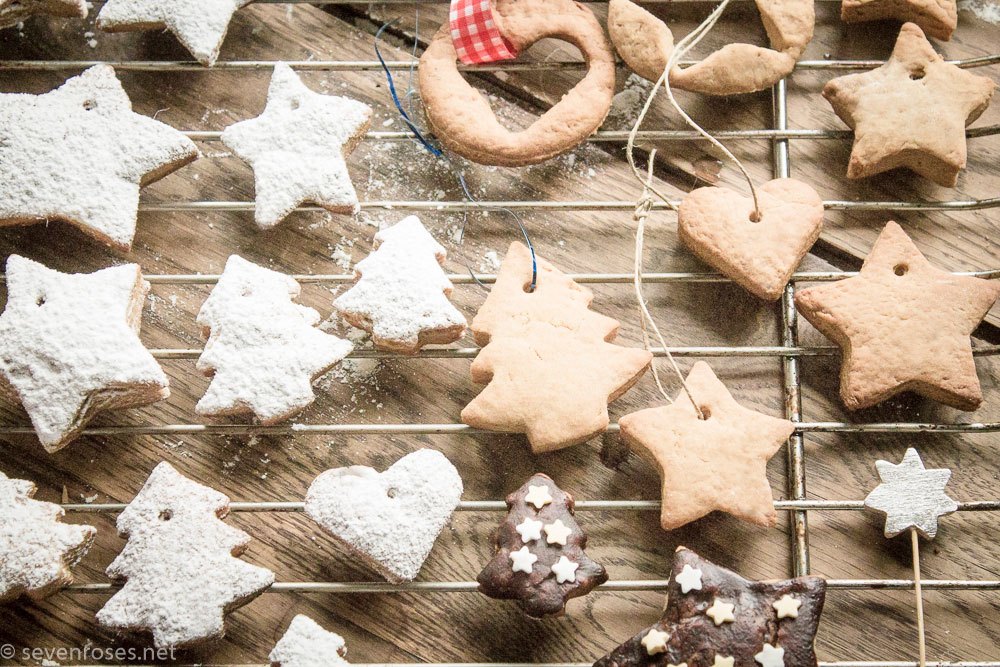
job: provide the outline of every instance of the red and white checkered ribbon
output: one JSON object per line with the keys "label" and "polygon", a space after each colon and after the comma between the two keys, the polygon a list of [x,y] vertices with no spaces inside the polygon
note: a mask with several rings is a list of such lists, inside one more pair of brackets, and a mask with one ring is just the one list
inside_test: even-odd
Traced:
{"label": "red and white checkered ribbon", "polygon": [[465,64],[479,64],[512,59],[517,56],[516,49],[500,33],[493,15],[491,0],[451,0],[449,19],[451,35],[459,60]]}

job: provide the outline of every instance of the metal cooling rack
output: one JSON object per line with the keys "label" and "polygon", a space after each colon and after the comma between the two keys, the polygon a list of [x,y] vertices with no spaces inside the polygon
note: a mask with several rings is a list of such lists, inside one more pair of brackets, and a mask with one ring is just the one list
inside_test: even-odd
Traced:
{"label": "metal cooling rack", "polygon": [[[840,354],[835,346],[799,346],[794,295],[797,283],[841,280],[855,272],[796,272],[778,304],[782,321],[780,346],[652,348],[658,358],[669,352],[678,357],[781,357],[786,417],[797,426],[787,445],[788,500],[774,501],[776,510],[791,512],[792,577],[810,574],[808,511],[862,511],[862,500],[811,500],[806,497],[804,434],[820,432],[861,433],[1000,433],[1000,423],[885,423],[809,422],[803,420],[799,359]],[[283,426],[176,424],[87,428],[82,435],[249,434],[486,434],[460,423],[410,424],[291,424]],[[721,140],[771,141],[775,178],[790,176],[790,140],[851,140],[849,130],[789,129],[786,80],[773,87],[773,128],[712,131]],[[457,212],[506,209],[526,210],[633,211],[635,201],[365,201],[361,209]],[[420,581],[397,584],[382,582],[277,582],[268,590],[278,592],[343,594],[362,593],[461,593],[478,591],[474,581]],[[0,60],[0,71],[79,70],[104,62],[120,70],[156,72],[205,71],[202,65],[193,61],[98,61]],[[824,201],[827,210],[896,211],[973,211],[1000,208],[1000,197],[955,201]],[[142,212],[253,211],[254,202],[182,201],[139,205]],[[913,590],[914,579],[830,579],[827,587],[836,590]],[[430,347],[413,357],[368,350],[353,351],[352,358],[433,358],[466,359],[476,356],[478,348]],[[659,500],[578,500],[575,508],[581,511],[659,511]],[[477,72],[579,70],[585,66],[577,60],[482,65],[472,68]],[[379,71],[379,61],[309,61],[287,61],[295,70]],[[932,590],[1000,591],[1000,580],[921,580],[922,588]],[[645,283],[726,283],[730,280],[716,273],[644,273]],[[884,60],[800,60],[797,70],[862,70],[880,66]],[[587,667],[590,663],[393,663],[392,667]],[[233,502],[230,507],[235,512],[301,512],[304,503],[296,502]],[[597,588],[604,591],[666,591],[667,580],[613,580]],[[215,284],[219,275],[146,275],[153,284]],[[686,141],[702,139],[696,132],[683,130],[646,130],[638,133],[639,140]],[[820,667],[917,667],[916,661],[820,661]],[[212,70],[241,72],[272,69],[276,61],[219,61]],[[571,275],[579,283],[631,284],[633,274],[587,273]],[[63,504],[67,511],[85,513],[121,512],[125,504]],[[504,501],[461,501],[458,511],[505,512]],[[72,584],[66,592],[77,594],[108,594],[117,585],[104,582]],[[975,660],[971,661],[927,661],[928,667],[1000,667],[1000,661]],[[960,512],[1000,511],[999,499],[960,502]],[[302,283],[344,283],[353,281],[353,275],[293,275]],[[196,359],[200,349],[152,349],[159,359]],[[254,0],[270,4],[357,5],[356,0]],[[950,62],[967,69],[1000,64],[999,54]],[[628,131],[597,131],[587,142],[625,143]],[[408,132],[369,131],[364,138],[370,141],[409,141]],[[496,275],[449,275],[455,284],[492,283]],[[968,129],[968,139],[1000,135],[1000,124]],[[0,436],[33,435],[31,427],[0,425]],[[186,131],[189,138],[204,142],[219,141],[219,131]],[[445,0],[382,0],[377,4],[397,5],[437,4]],[[1000,355],[1000,345],[982,345],[973,350],[977,356]],[[415,65],[412,59],[386,62],[390,70],[409,70]],[[960,274],[1000,280],[999,268]],[[711,2],[715,0],[641,0],[645,5],[673,2]],[[653,209],[666,210],[669,206],[657,201]],[[325,210],[312,205],[297,210]],[[618,431],[615,423],[607,431]]]}

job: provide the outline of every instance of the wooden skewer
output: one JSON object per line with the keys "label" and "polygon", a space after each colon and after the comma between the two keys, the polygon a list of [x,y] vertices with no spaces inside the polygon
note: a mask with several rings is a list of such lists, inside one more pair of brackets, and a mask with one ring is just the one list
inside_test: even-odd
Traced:
{"label": "wooden skewer", "polygon": [[917,528],[910,528],[911,540],[914,586],[916,600],[917,628],[918,634],[919,667],[926,667],[926,651],[924,617],[923,609],[921,579],[920,557],[919,552],[919,538]]}

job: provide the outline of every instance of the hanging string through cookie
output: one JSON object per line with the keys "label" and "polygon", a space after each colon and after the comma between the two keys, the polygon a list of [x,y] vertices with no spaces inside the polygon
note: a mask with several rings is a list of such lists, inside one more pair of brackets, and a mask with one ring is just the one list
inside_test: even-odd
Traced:
{"label": "hanging string through cookie", "polygon": [[[448,155],[429,138],[424,135],[412,119],[411,115],[404,109],[396,89],[392,74],[379,48],[379,42],[383,32],[390,26],[398,22],[398,18],[383,24],[376,32],[374,42],[375,53],[384,73],[393,103],[403,121],[420,144],[430,153],[445,162],[456,177],[467,202],[478,203],[468,187],[464,174],[454,163]],[[532,273],[528,291],[533,292],[537,285],[537,259],[534,247],[526,228],[521,219],[512,209],[500,207],[495,210],[506,213],[514,219],[529,250],[532,262]],[[464,211],[462,224],[459,229],[458,245],[461,246],[464,241],[466,226],[468,222],[468,211]],[[406,95],[412,111],[413,92],[412,77],[412,66]],[[473,280],[481,286],[486,287],[476,276],[470,265],[466,262],[466,267]],[[414,39],[414,50],[416,47],[416,38]]]}

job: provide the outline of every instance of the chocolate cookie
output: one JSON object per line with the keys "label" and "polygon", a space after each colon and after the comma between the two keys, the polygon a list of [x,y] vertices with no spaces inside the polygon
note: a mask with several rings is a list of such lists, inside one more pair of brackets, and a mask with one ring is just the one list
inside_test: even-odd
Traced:
{"label": "chocolate cookie", "polygon": [[494,534],[496,554],[478,576],[481,593],[493,598],[517,600],[527,615],[534,617],[563,614],[567,600],[584,595],[609,579],[604,567],[590,559],[585,552],[587,537],[574,519],[574,498],[563,491],[545,474],[536,474],[524,485],[505,499],[510,512]]}

